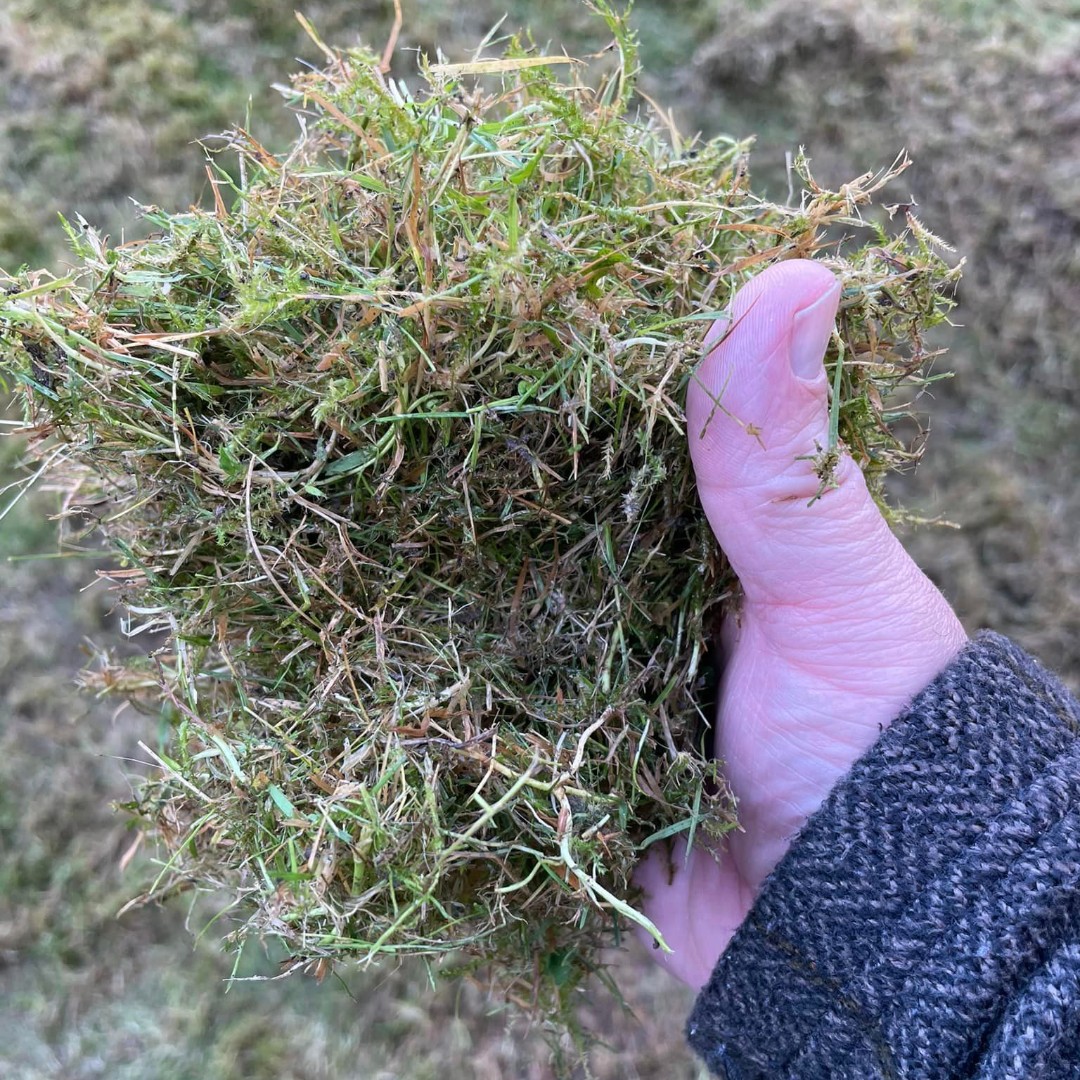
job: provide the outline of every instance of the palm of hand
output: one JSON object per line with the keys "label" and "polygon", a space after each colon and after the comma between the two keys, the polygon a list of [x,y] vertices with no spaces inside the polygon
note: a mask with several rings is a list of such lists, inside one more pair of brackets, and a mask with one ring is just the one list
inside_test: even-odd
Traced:
{"label": "palm of hand", "polygon": [[789,262],[772,267],[739,291],[729,325],[714,328],[687,399],[688,435],[703,507],[744,588],[742,611],[725,628],[725,663],[720,689],[715,751],[738,803],[741,831],[731,834],[720,851],[651,848],[637,875],[646,895],[645,912],[660,929],[673,952],[660,958],[675,974],[700,987],[751,906],[761,884],[830,789],[914,695],[945,667],[967,638],[945,600],[893,538],[850,458],[841,458],[834,488],[815,500],[820,484],[812,459],[827,437],[827,393],[822,362],[839,298],[839,283],[819,263]]}

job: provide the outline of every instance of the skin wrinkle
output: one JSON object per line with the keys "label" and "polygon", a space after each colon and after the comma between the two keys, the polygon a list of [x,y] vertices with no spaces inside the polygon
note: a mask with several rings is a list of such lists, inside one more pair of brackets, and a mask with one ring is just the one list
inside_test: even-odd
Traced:
{"label": "skin wrinkle", "polygon": [[850,559],[851,581],[846,574],[814,576],[813,587],[791,601],[772,595],[755,597],[747,603],[747,607],[761,614],[763,622],[771,626],[783,627],[789,619],[809,616],[806,629],[815,629],[814,622],[826,623],[856,640],[860,631],[868,647],[884,646],[886,635],[873,632],[879,625],[882,618],[896,618],[898,627],[903,627],[912,616],[921,613],[923,617],[932,619],[936,610],[933,597],[918,596],[904,601],[904,595],[908,588],[908,582],[901,578],[883,592],[870,576],[873,570],[868,566],[864,572],[857,557]]}
{"label": "skin wrinkle", "polygon": [[[756,644],[775,658],[798,668],[834,689],[857,690],[861,681],[865,681],[864,697],[881,698],[883,669],[872,662],[877,658],[887,662],[895,658],[895,640],[901,640],[906,620],[901,613],[886,613],[874,621],[885,632],[879,641],[869,640],[862,648],[863,665],[859,672],[851,672],[850,657],[840,655],[828,656],[833,644],[809,638],[828,615],[804,601],[797,612],[774,604],[767,614],[757,602],[743,613],[743,634],[757,632],[762,640]],[[798,641],[784,635],[785,624],[802,624]],[[862,627],[853,624],[849,637],[857,641]],[[917,686],[909,692],[912,697],[921,687]],[[838,670],[833,672],[829,663],[830,658]]]}
{"label": "skin wrinkle", "polygon": [[[767,627],[757,620],[755,610],[746,614],[743,630],[743,634],[757,634],[761,639],[753,643],[759,651],[770,655],[779,662],[801,670],[816,682],[825,684],[828,690],[822,697],[831,703],[834,699],[832,691],[847,687],[846,672],[835,677],[821,668],[820,659],[816,657],[804,659],[794,654],[788,641],[778,642],[771,636]],[[805,700],[800,702],[798,708],[788,707],[778,713],[777,718],[797,719],[804,724],[808,716],[809,707]],[[815,652],[821,650],[820,642],[807,642],[804,647]],[[831,708],[821,710],[821,717],[835,718],[835,713]]]}
{"label": "skin wrinkle", "polygon": [[846,725],[841,721],[828,729],[821,728],[803,739],[792,733],[785,733],[780,744],[799,752],[800,761],[786,765],[798,777],[807,781],[804,790],[810,786],[813,772],[808,766],[814,763],[822,764],[831,772],[835,769],[843,769],[849,762],[851,749],[861,749],[864,741],[861,737],[844,740],[844,726],[857,735],[862,735],[862,728],[853,722]]}
{"label": "skin wrinkle", "polygon": [[[773,598],[783,604],[792,604],[809,597],[833,604],[842,603],[849,607],[853,605],[845,590],[862,587],[867,581],[879,583],[880,595],[886,599],[899,591],[891,581],[911,581],[913,575],[907,572],[902,550],[886,533],[863,528],[865,540],[882,541],[874,552],[867,552],[866,545],[855,545],[848,542],[834,543],[827,557],[817,557],[804,551],[798,537],[769,534],[760,536],[751,532],[727,541],[725,548],[733,562],[760,562],[766,559],[776,567],[768,581],[751,580],[749,589],[743,574],[743,585],[751,601]],[[713,520],[714,529],[723,536],[729,530]],[[823,581],[829,583],[835,591],[829,594],[820,586]],[[814,522],[814,535],[828,531]],[[855,529],[860,527],[856,517],[848,527]],[[894,602],[904,603],[904,598],[901,594]],[[890,573],[890,561],[896,569]]]}

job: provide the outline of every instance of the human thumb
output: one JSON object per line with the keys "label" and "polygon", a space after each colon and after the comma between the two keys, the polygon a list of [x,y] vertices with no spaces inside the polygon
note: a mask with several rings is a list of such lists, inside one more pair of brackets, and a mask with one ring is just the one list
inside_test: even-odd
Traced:
{"label": "human thumb", "polygon": [[[799,260],[774,264],[738,291],[727,318],[716,323],[705,340],[704,357],[691,380],[687,400],[688,440],[703,508],[749,599],[778,599],[794,603],[818,598],[821,587],[845,568],[842,562],[860,551],[882,555],[881,543],[888,531],[867,489],[861,472],[848,455],[841,455],[832,475],[833,486],[823,487],[820,467],[829,437],[828,389],[823,360],[833,329],[841,290],[839,280],[821,263]],[[899,545],[885,545],[899,555]]]}

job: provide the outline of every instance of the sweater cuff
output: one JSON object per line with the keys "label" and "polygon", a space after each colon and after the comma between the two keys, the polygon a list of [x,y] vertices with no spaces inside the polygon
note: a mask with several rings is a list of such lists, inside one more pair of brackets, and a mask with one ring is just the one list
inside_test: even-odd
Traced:
{"label": "sweater cuff", "polygon": [[1011,1001],[1077,926],[1080,833],[1080,706],[1054,677],[1003,637],[983,632],[920,694],[833,790],[768,879],[697,1001],[688,1024],[688,1040],[714,1072],[729,1079],[965,1075],[993,1037]]}

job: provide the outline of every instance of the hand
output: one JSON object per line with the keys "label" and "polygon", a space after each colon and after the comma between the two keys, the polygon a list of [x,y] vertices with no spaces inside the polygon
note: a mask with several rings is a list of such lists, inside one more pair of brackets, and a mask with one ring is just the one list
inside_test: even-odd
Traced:
{"label": "hand", "polygon": [[821,486],[812,458],[828,440],[827,382],[823,365],[840,295],[839,281],[820,263],[792,260],[767,269],[737,292],[729,321],[718,321],[704,341],[705,355],[687,392],[687,430],[700,498],[715,536],[728,556],[745,592],[740,613],[726,622],[715,750],[737,801],[741,830],[728,835],[721,852],[655,844],[638,870],[637,881],[645,889],[645,910],[674,952],[655,956],[690,985],[701,987],[753,903],[762,883],[831,788],[909,701],[945,667],[966,642],[964,630],[942,595],[911,560],[885,523],[850,456],[843,454],[835,474],[837,486],[813,501]]}

